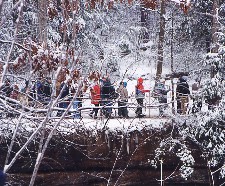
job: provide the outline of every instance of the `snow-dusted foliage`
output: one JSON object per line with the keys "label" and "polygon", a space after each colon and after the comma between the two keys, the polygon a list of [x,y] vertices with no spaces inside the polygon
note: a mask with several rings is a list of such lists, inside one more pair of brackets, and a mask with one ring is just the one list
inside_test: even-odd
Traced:
{"label": "snow-dusted foliage", "polygon": [[4,16],[2,15],[8,15],[8,20],[7,18],[4,22],[0,23],[1,24],[0,27],[0,61],[2,61],[6,59],[7,55],[7,51],[9,50],[9,46],[8,42],[12,41],[13,37],[13,28],[14,30],[13,24],[13,20],[11,15],[9,15],[8,14],[8,13],[11,9],[13,5],[12,6],[12,2],[8,1],[9,2],[5,1],[2,6],[2,12],[0,12],[2,17],[1,18],[1,22],[4,18]]}
{"label": "snow-dusted foliage", "polygon": [[[212,15],[217,19],[212,22],[213,26],[218,25],[216,32],[212,33],[212,37],[216,37],[218,41],[214,41],[211,46],[212,50],[206,56],[204,62],[204,69],[203,69],[201,74],[204,81],[201,83],[203,87],[202,94],[202,95],[210,106],[214,105],[219,105],[224,96],[224,92],[225,66],[225,60],[224,56],[225,52],[225,31],[224,27],[225,25],[223,19],[224,21],[224,4],[221,3],[216,6],[218,6],[218,10],[215,15]],[[204,2],[204,3],[200,1],[200,4],[203,3],[205,7],[210,8],[211,6],[215,6],[215,4],[211,1]],[[205,74],[208,69],[208,74],[210,74],[211,78],[205,76],[204,74]]]}
{"label": "snow-dusted foliage", "polygon": [[186,179],[192,174],[194,170],[191,166],[193,166],[195,161],[194,160],[193,156],[191,155],[191,151],[186,148],[188,147],[184,146],[183,145],[182,149],[179,149],[177,153],[175,154],[179,157],[183,164],[182,165],[179,170],[180,170],[181,174],[182,177]]}
{"label": "snow-dusted foliage", "polygon": [[[185,123],[180,129],[180,131],[185,139],[189,140],[199,147],[200,148],[202,153],[202,157],[207,161],[207,165],[210,169],[214,170],[221,166],[221,164],[223,165],[224,160],[225,144],[224,146],[225,134],[223,129],[224,127],[224,106],[222,109],[220,108],[213,110],[215,111],[210,111],[199,113],[194,116],[188,118]],[[223,173],[223,171],[220,172]]]}
{"label": "snow-dusted foliage", "polygon": [[[156,157],[155,157],[157,161],[161,160],[162,159],[166,161],[166,157],[167,157],[169,153],[171,157],[173,155],[179,158],[181,163],[181,164],[179,167],[180,176],[185,179],[189,179],[187,178],[190,177],[194,170],[193,166],[194,166],[195,161],[192,154],[191,149],[189,150],[185,143],[185,141],[177,139],[172,139],[174,138],[170,137],[164,140],[160,143],[160,147],[155,150]],[[175,172],[167,178],[165,179],[169,179]]]}
{"label": "snow-dusted foliage", "polygon": [[[199,93],[202,98],[203,102],[205,101],[208,105],[208,111],[204,111],[199,113],[196,113],[194,117],[190,117],[186,122],[187,126],[188,127],[184,130],[188,131],[187,136],[202,149],[202,156],[207,160],[209,168],[215,172],[213,173],[219,172],[215,170],[219,168],[221,175],[221,179],[224,175],[223,171],[224,157],[225,148],[224,141],[224,134],[225,115],[224,104],[225,94],[224,78],[225,70],[224,49],[225,44],[224,39],[225,39],[224,30],[224,23],[220,25],[219,31],[215,33],[218,38],[218,42],[216,43],[218,46],[218,51],[213,53],[208,53],[206,56],[204,69],[203,69],[201,74],[202,78],[200,85],[201,87]],[[211,77],[205,75],[206,70]]]}

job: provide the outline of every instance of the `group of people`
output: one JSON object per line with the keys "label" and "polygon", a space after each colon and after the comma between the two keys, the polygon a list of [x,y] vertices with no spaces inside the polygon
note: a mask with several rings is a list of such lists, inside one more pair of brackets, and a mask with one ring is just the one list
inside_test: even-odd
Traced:
{"label": "group of people", "polygon": [[[109,78],[110,77],[104,76],[100,81],[96,79],[94,82],[94,85],[90,87],[91,97],[91,103],[95,105],[95,106],[89,115],[94,118],[97,118],[98,113],[99,109],[99,106],[103,106],[102,113],[105,117],[110,118],[112,117],[112,106],[116,99],[118,98],[118,106],[119,104],[118,115],[121,117],[128,117],[127,107],[126,106],[125,102],[128,102],[128,92],[126,88],[126,82],[121,82],[119,87],[116,91],[115,88]],[[124,107],[121,106],[124,105]]]}
{"label": "group of people", "polygon": [[[119,86],[116,90],[114,86],[110,81],[110,79],[108,76],[104,76],[100,79],[95,79],[93,84],[90,87],[91,102],[94,106],[93,110],[88,114],[93,118],[97,118],[100,108],[102,108],[100,114],[108,118],[112,118],[112,105],[118,102],[118,117],[127,118],[129,117],[128,110],[128,97],[127,82],[123,81],[120,82]],[[19,88],[17,84],[11,85],[10,80],[6,79],[4,84],[0,87],[0,91],[4,96],[9,97],[13,99],[21,101],[22,104],[26,105],[34,100],[46,105],[48,104],[51,98],[52,94],[52,85],[51,78],[39,78],[35,81],[32,81],[29,86],[29,81],[25,81],[25,86],[19,92]],[[74,114],[74,118],[81,118],[81,112],[79,109],[82,105],[82,101],[84,90],[82,87],[78,87],[78,83],[62,81],[59,85],[56,85],[58,92],[56,96],[59,96],[60,100],[58,106],[60,108],[57,114],[59,116],[61,116],[66,108],[67,108],[71,100],[72,94],[77,93],[75,100],[73,102],[73,106],[74,110],[78,110]],[[177,108],[177,112],[181,114],[186,114],[187,110],[188,99],[190,92],[186,77],[182,75],[178,81],[176,90]],[[164,116],[164,112],[167,105],[167,93],[171,90],[166,88],[165,83],[165,79],[161,78],[162,79],[157,80],[154,88],[154,93],[157,97],[160,104],[159,107],[159,115]],[[145,116],[142,111],[145,94],[146,92],[150,92],[150,90],[144,88],[143,82],[143,78],[137,78],[137,83],[135,87],[135,97],[138,105],[135,112],[137,117],[143,117]],[[197,107],[201,107],[200,103],[198,103]]]}
{"label": "group of people", "polygon": [[[119,82],[119,87],[115,90],[114,86],[111,83],[109,78],[107,77],[102,77],[104,78],[100,80],[100,84],[97,79],[94,85],[92,86],[90,90],[91,94],[91,103],[95,105],[95,107],[91,112],[89,115],[94,118],[97,118],[99,107],[99,106],[103,106],[102,113],[105,117],[112,117],[112,106],[116,98],[118,101],[118,117],[125,118],[129,118],[127,104],[128,106],[128,99],[129,97],[127,87],[127,82],[123,81]],[[138,105],[136,111],[136,117],[143,117],[144,115],[142,112],[143,103],[145,95],[145,92],[149,92],[151,90],[148,90],[144,89],[143,80],[142,78],[138,78],[137,84],[135,88],[136,88],[136,92],[135,95]]]}
{"label": "group of people", "polygon": [[[86,90],[85,91],[83,85],[79,87],[78,82],[73,80],[69,81],[63,81],[59,83],[56,83],[56,91],[54,94],[52,88],[53,87],[51,78],[38,78],[32,81],[25,81],[25,85],[20,91],[17,84],[12,84],[9,79],[5,79],[4,84],[0,88],[0,94],[7,97],[20,101],[21,105],[25,106],[43,105],[48,105],[50,101],[52,96],[59,96],[59,99],[57,116],[61,116],[66,108],[68,108],[74,94],[76,93],[76,95],[72,105],[73,109],[76,110],[73,114],[74,118],[81,118],[81,112],[79,109],[82,105],[83,94]],[[89,114],[95,118],[97,118],[98,110],[99,110],[98,106],[103,106],[103,113],[105,117],[112,117],[112,100],[118,98],[118,94],[110,80],[106,75],[100,79],[96,79],[94,82],[94,86],[90,86],[91,98],[91,103],[95,105],[95,109]],[[125,85],[124,89],[120,88],[121,93],[121,97],[119,99],[121,103],[128,100],[128,94],[126,89],[126,95],[122,95],[126,88],[126,82],[122,83]],[[120,108],[119,112],[122,117],[126,117],[127,115],[126,108]]]}
{"label": "group of people", "polygon": [[0,88],[1,94],[2,94],[7,97],[14,99],[17,99],[15,100],[19,99],[19,89],[18,85],[11,86],[10,80],[8,79],[6,79],[4,83]]}
{"label": "group of people", "polygon": [[[186,114],[188,110],[187,110],[189,102],[190,92],[189,86],[187,82],[187,78],[186,76],[182,76],[178,79],[176,91],[177,109],[177,113],[182,114],[182,115]],[[167,98],[167,93],[171,90],[165,86],[165,78],[161,78],[156,81],[153,93],[156,98],[158,99],[159,103],[159,116],[165,116],[165,111],[168,105]],[[143,102],[145,96],[144,95],[145,92],[149,92],[151,90],[145,90],[143,84],[143,80],[142,78],[138,78],[136,88],[136,97],[138,105],[136,112],[136,113],[138,117],[142,117],[143,116],[142,112]],[[197,99],[193,99],[197,97],[196,96],[195,94],[193,97],[192,95],[193,101],[193,106],[191,112],[193,113],[201,110],[202,104],[201,100]]]}
{"label": "group of people", "polygon": [[40,101],[42,103],[48,103],[50,99],[51,93],[51,79],[49,78],[45,78],[42,80],[38,79],[36,82],[32,82],[30,88],[29,85],[29,81],[25,81],[25,86],[20,90],[19,91],[19,86],[16,84],[11,84],[11,81],[7,78],[4,83],[0,88],[0,90],[1,94],[7,97],[17,100],[21,101],[23,104],[25,100],[25,102],[28,106],[28,101],[30,101],[33,99]]}
{"label": "group of people", "polygon": [[[199,84],[196,80],[196,82],[192,84],[192,95],[190,89],[190,88],[187,82],[187,77],[185,76],[180,76],[178,79],[176,90],[177,111],[178,114],[184,115],[187,113],[195,113],[201,110],[202,106],[202,99],[198,96]],[[158,94],[158,99],[160,104],[159,109],[159,115],[162,116],[164,115],[164,111],[167,106],[167,94],[170,90],[171,89],[166,89],[165,83],[165,79],[161,79],[156,83],[155,90]],[[192,105],[192,107],[188,111],[189,105],[189,98],[191,97],[193,102]]]}

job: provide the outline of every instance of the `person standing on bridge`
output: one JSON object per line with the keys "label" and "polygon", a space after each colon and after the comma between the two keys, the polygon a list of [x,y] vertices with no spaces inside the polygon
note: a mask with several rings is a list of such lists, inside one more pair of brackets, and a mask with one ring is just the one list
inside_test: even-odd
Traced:
{"label": "person standing on bridge", "polygon": [[102,80],[101,93],[101,104],[105,107],[107,108],[103,108],[103,114],[104,114],[106,118],[112,118],[112,109],[111,105],[112,106],[115,93],[115,89],[113,85],[112,85],[110,80],[109,77],[105,76],[104,76]]}
{"label": "person standing on bridge", "polygon": [[128,92],[126,86],[127,86],[127,82],[120,82],[120,85],[118,89],[117,90],[118,95],[119,93],[118,105],[119,109],[118,107],[118,115],[119,117],[128,118],[127,101],[128,103]]}
{"label": "person standing on bridge", "polygon": [[167,106],[167,93],[171,90],[167,90],[165,84],[165,79],[161,78],[163,79],[160,79],[160,80],[156,82],[155,89],[156,95],[157,93],[158,100],[160,104],[159,109],[159,116],[165,116],[164,112]]}
{"label": "person standing on bridge", "polygon": [[137,109],[135,113],[136,113],[136,117],[140,117],[139,118],[144,116],[142,112],[143,102],[143,101],[145,97],[145,92],[150,92],[150,90],[145,90],[143,84],[143,79],[140,77],[139,79],[138,77],[137,84],[135,87],[135,95],[138,105]]}
{"label": "person standing on bridge", "polygon": [[89,115],[91,117],[93,117],[93,113],[94,115],[94,119],[98,118],[97,117],[98,112],[100,104],[101,97],[100,95],[101,91],[100,86],[98,82],[98,78],[97,80],[96,78],[94,86],[90,88],[91,96],[91,103],[95,105],[95,109],[94,107],[93,109]]}
{"label": "person standing on bridge", "polygon": [[180,109],[178,106],[178,113],[183,114],[181,115],[185,115],[186,114],[189,98],[190,93],[189,86],[187,82],[187,80],[186,76],[183,76],[179,78],[179,83],[177,84],[176,93],[178,102],[180,102]]}

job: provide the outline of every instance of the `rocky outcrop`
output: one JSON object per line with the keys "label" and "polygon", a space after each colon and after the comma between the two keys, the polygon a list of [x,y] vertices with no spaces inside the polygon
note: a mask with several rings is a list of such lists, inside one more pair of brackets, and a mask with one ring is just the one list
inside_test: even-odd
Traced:
{"label": "rocky outcrop", "polygon": [[[159,185],[160,173],[160,164],[158,163],[156,168],[151,165],[151,161],[155,158],[155,151],[162,139],[167,138],[171,131],[169,127],[163,131],[157,129],[137,131],[133,131],[125,134],[121,131],[114,132],[104,131],[98,131],[94,134],[89,131],[79,131],[71,135],[65,135],[59,134],[54,136],[45,154],[45,157],[41,164],[35,184],[38,185],[106,185],[110,177],[110,185],[118,184],[119,185]],[[174,171],[176,176],[165,181],[166,185],[189,185],[193,184],[202,185],[209,185],[208,173],[205,165],[205,161],[200,158],[200,152],[191,142],[190,145],[194,153],[195,161],[195,170],[191,177],[187,180],[182,179],[179,175],[179,159],[172,153],[168,154],[164,157],[163,168],[163,178],[167,177]],[[15,163],[8,174],[8,181],[14,185],[28,185],[37,156],[38,139],[31,144]],[[11,141],[3,139],[0,145],[1,152],[0,157],[0,165],[3,167],[7,151],[7,147]],[[26,139],[21,136],[17,138],[17,142],[12,152],[17,152],[21,145]]]}

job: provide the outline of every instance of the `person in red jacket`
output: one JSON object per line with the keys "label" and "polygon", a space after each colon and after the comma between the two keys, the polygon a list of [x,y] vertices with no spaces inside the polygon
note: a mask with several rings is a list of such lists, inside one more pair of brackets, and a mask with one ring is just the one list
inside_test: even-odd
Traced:
{"label": "person in red jacket", "polygon": [[97,80],[95,84],[90,90],[91,94],[91,103],[95,105],[96,108],[93,108],[93,109],[89,115],[92,117],[93,117],[93,112],[94,114],[94,118],[97,118],[97,116],[99,108],[98,108],[100,104],[100,98],[101,100],[100,91],[100,86]]}
{"label": "person in red jacket", "polygon": [[140,77],[139,79],[138,77],[137,84],[135,87],[136,91],[135,89],[135,95],[138,105],[137,109],[135,113],[136,113],[137,117],[143,117],[144,115],[142,113],[143,101],[145,96],[145,92],[150,92],[150,90],[145,90],[143,84],[143,79]]}

